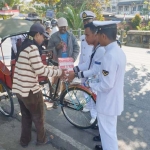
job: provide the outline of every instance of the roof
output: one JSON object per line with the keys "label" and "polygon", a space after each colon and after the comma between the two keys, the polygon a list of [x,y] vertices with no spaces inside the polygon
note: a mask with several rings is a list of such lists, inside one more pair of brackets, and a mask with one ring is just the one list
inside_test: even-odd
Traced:
{"label": "roof", "polygon": [[120,2],[119,1],[118,6],[125,5],[130,5],[139,4],[143,4],[143,1],[127,1],[125,2]]}

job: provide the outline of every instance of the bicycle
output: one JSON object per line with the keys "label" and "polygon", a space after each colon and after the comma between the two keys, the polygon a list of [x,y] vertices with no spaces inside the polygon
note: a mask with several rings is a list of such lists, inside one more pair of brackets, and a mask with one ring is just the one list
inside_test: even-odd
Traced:
{"label": "bicycle", "polygon": [[[67,81],[63,81],[65,84],[65,89],[59,95],[58,91],[59,87],[60,79],[58,79],[54,92],[52,92],[52,89],[55,87],[52,87],[51,83],[48,79],[47,85],[43,83],[40,84],[43,86],[43,91],[42,89],[43,95],[43,96],[46,100],[47,97],[47,101],[54,102],[54,108],[57,108],[60,104],[61,108],[61,109],[66,119],[73,125],[79,128],[83,129],[87,129],[92,127],[95,126],[96,122],[96,120],[95,119],[94,123],[90,124],[91,117],[90,112],[84,112],[82,111],[83,109],[90,100],[94,100],[92,101],[96,102],[96,95],[89,89],[79,83],[70,83],[70,85]],[[54,61],[53,61],[51,56],[49,56],[47,61],[49,65],[53,65],[54,64],[58,66],[58,63]],[[85,96],[86,94],[86,98]]]}

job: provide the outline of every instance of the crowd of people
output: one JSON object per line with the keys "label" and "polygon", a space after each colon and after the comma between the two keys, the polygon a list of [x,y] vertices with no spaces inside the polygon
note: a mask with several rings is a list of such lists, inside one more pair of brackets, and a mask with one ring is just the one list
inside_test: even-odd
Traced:
{"label": "crowd of people", "polygon": [[[99,131],[99,135],[93,138],[93,140],[101,142],[101,144],[95,146],[95,150],[118,150],[117,133],[117,116],[120,115],[123,110],[124,100],[123,90],[126,61],[126,57],[123,51],[118,45],[116,41],[117,29],[117,21],[95,21],[96,15],[90,11],[84,11],[80,14],[85,30],[85,34],[80,37],[81,44],[79,47],[77,40],[73,34],[68,31],[68,23],[66,19],[62,17],[57,20],[46,21],[43,25],[39,23],[34,23],[31,27],[29,33],[25,36],[15,36],[11,38],[12,44],[12,59],[16,59],[16,63],[13,80],[12,92],[16,93],[20,106],[22,117],[22,128],[20,140],[21,147],[27,147],[31,139],[31,131],[32,121],[35,125],[37,134],[37,145],[44,145],[50,143],[50,139],[46,135],[44,127],[44,117],[43,98],[38,79],[38,75],[52,77],[52,84],[55,84],[58,78],[64,78],[66,69],[61,69],[57,67],[43,65],[40,55],[42,54],[42,50],[45,49],[53,53],[53,58],[56,62],[60,58],[72,57],[75,62],[80,52],[79,60],[79,64],[73,68],[74,72],[69,72],[68,81],[72,81],[76,77],[80,79],[83,85],[89,77],[93,80],[89,83],[89,88],[97,95],[96,104],[91,100],[85,105],[82,111],[86,112],[90,111],[91,117],[90,123],[92,124],[96,119]],[[16,45],[20,42],[22,43],[18,46]],[[61,91],[64,85],[62,84]]]}

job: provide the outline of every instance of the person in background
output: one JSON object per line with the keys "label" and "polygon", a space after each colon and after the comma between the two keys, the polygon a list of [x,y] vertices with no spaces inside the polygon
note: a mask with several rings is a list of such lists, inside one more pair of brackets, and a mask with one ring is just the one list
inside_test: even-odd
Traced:
{"label": "person in background", "polygon": [[34,124],[36,129],[37,135],[37,139],[36,144],[39,145],[44,145],[49,143],[49,137],[46,137],[46,133],[44,127],[44,118],[43,97],[39,83],[38,78],[39,74],[41,76],[46,76],[50,77],[55,76],[64,76],[65,72],[65,70],[62,70],[57,68],[53,66],[49,66],[43,65],[42,61],[40,56],[38,47],[42,44],[45,39],[45,38],[49,38],[49,37],[45,30],[44,26],[38,23],[36,23],[31,26],[28,36],[21,45],[20,52],[16,60],[14,75],[13,79],[12,92],[16,94],[17,96],[21,111],[22,121],[21,120],[22,127],[21,132],[20,143],[22,147],[27,147],[29,143],[31,140],[31,135],[32,121]]}
{"label": "person in background", "polygon": [[45,25],[46,31],[48,34],[49,36],[51,34],[52,30],[51,22],[50,21],[46,21],[44,25]]}
{"label": "person in background", "polygon": [[56,19],[52,19],[51,22],[52,30],[50,35],[54,34],[55,32],[59,31],[58,27],[57,26],[57,20]]}
{"label": "person in background", "polygon": [[[52,29],[51,22],[50,21],[46,21],[45,24],[46,33],[50,36],[52,31],[52,30],[51,27]],[[45,39],[45,40],[42,47],[44,48],[42,49],[47,49],[48,45],[49,38],[47,39]]]}
{"label": "person in background", "polygon": [[11,39],[12,48],[11,49],[11,60],[16,59],[17,53],[18,50],[19,52],[19,49],[22,43],[26,37],[26,35],[15,35],[17,36],[12,36]]}
{"label": "person in background", "polygon": [[[72,57],[75,62],[79,54],[79,46],[77,40],[73,34],[68,31],[67,32],[68,23],[66,19],[62,17],[58,19],[58,23],[59,31],[58,31],[51,35],[51,37],[48,44],[48,48],[47,49],[51,52],[53,52],[53,59],[57,62],[58,62],[58,58],[61,58]],[[57,80],[57,77],[52,79],[52,85],[56,84]],[[64,85],[62,84],[61,83],[61,88],[60,92],[64,89]]]}
{"label": "person in background", "polygon": [[[59,31],[58,31],[51,35],[51,37],[48,44],[48,49],[53,52],[56,58],[56,61],[58,61],[58,58],[67,57],[71,57],[75,60],[74,61],[77,59],[79,52],[79,46],[77,42],[77,40],[73,34],[68,31],[67,32],[68,23],[66,19],[62,17],[58,19],[58,23]],[[65,48],[65,52],[64,50]]]}
{"label": "person in background", "polygon": [[100,145],[96,145],[95,148],[97,150],[118,150],[117,129],[117,116],[121,114],[123,110],[124,106],[124,79],[126,63],[126,57],[123,51],[117,43],[116,39],[117,31],[117,23],[119,23],[119,21],[93,21],[93,23],[98,29],[98,38],[100,45],[104,47],[106,51],[101,63],[100,73],[99,77],[100,81],[99,83],[91,83],[89,84],[91,88],[97,91],[96,107],[97,113],[97,117],[99,129],[101,140],[102,146]]}

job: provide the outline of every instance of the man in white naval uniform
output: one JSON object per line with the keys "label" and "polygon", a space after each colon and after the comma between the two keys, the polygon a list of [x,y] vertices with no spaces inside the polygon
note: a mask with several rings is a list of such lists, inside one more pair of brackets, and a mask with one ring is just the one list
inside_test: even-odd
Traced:
{"label": "man in white naval uniform", "polygon": [[[86,62],[89,58],[90,60],[91,53],[92,55],[93,45],[89,45],[86,40],[85,37],[85,35],[82,35],[80,39],[81,43],[81,51],[79,59],[79,65]],[[90,100],[89,103],[87,103],[83,109],[83,112],[87,112],[90,111],[91,115],[91,122],[92,124],[95,120],[97,115],[95,104],[94,102]],[[85,10],[86,11],[81,12],[80,17],[83,21],[84,26],[85,25],[91,22],[95,19],[96,15],[93,12]],[[82,78],[81,81],[83,83],[85,82],[86,78]],[[86,95],[85,96],[86,98]]]}
{"label": "man in white naval uniform", "polygon": [[[85,35],[83,35],[80,37],[81,45],[81,51],[79,59],[79,64],[81,64],[85,62],[86,62],[87,58],[88,60],[89,58],[90,57],[92,53],[93,45],[90,45],[86,42]],[[83,21],[84,26],[85,25],[91,22],[95,19],[96,16],[93,12],[89,11],[83,11],[82,13],[81,11],[80,17]]]}
{"label": "man in white naval uniform", "polygon": [[[97,28],[93,25],[92,21],[91,23],[85,25],[85,31],[86,39],[87,43],[93,45],[93,48],[92,53],[90,57],[85,63],[79,64],[79,65],[74,67],[74,72],[70,72],[69,74],[69,78],[72,79],[75,77],[82,78],[91,78],[91,80],[96,80],[98,79],[98,75],[100,71],[101,62],[103,55],[104,57],[105,50],[104,48],[100,46],[98,41],[97,34]],[[94,105],[95,103],[91,100],[89,101],[93,102]],[[95,119],[94,122],[96,119],[95,117]],[[91,121],[90,122],[91,124]]]}
{"label": "man in white naval uniform", "polygon": [[93,21],[93,23],[98,29],[98,37],[100,45],[104,47],[106,51],[101,63],[101,69],[99,77],[101,82],[97,83],[90,83],[90,87],[97,91],[96,107],[97,111],[97,115],[99,130],[101,138],[102,148],[100,145],[96,145],[95,148],[97,150],[118,150],[117,131],[117,116],[121,114],[123,110],[124,106],[124,78],[126,63],[126,57],[124,53],[120,47],[118,45],[116,41],[117,27],[117,21]]}

